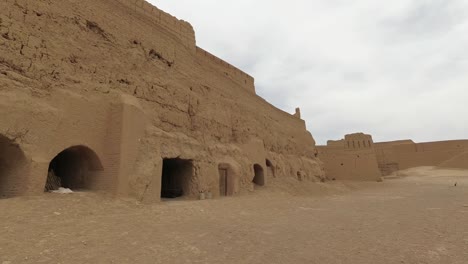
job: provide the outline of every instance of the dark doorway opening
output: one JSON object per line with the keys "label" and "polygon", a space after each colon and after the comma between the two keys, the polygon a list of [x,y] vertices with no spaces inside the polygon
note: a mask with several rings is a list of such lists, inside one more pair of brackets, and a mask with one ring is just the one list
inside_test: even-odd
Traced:
{"label": "dark doorway opening", "polygon": [[235,187],[238,183],[237,181],[238,179],[235,171],[231,165],[232,164],[226,163],[222,163],[218,165],[219,175],[219,186],[220,196],[231,196],[235,194],[236,192],[236,187]]}
{"label": "dark doorway opening", "polygon": [[255,164],[254,167],[254,171],[255,175],[253,181],[254,184],[258,186],[263,186],[265,185],[264,172],[262,166],[258,164]]}
{"label": "dark doorway opening", "polygon": [[90,190],[94,189],[99,173],[103,171],[103,167],[99,158],[95,152],[87,147],[83,146],[73,146],[61,152],[51,161],[49,165],[47,181],[44,190],[49,191],[56,190],[61,187],[76,190]]}
{"label": "dark doorway opening", "polygon": [[172,159],[163,159],[162,181],[161,190],[161,198],[177,198],[189,194],[190,190],[190,182],[192,178],[193,172],[193,162],[190,160],[185,160],[177,158]]}
{"label": "dark doorway opening", "polygon": [[266,160],[267,172],[267,176],[270,177],[275,177],[275,169],[271,161],[267,159]]}
{"label": "dark doorway opening", "polygon": [[219,184],[220,196],[228,196],[228,183],[228,172],[227,168],[219,168]]}
{"label": "dark doorway opening", "polygon": [[25,176],[26,159],[24,154],[20,147],[15,142],[4,136],[0,135],[0,198],[6,198],[15,196],[19,194],[26,187]]}

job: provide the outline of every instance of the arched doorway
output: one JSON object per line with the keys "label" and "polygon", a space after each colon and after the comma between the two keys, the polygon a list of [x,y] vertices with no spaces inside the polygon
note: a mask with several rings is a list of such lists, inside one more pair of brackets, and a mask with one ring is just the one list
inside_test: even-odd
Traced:
{"label": "arched doorway", "polygon": [[45,191],[57,190],[59,187],[68,188],[75,190],[91,190],[96,189],[99,175],[104,169],[100,160],[96,153],[86,146],[73,146],[61,152],[50,162],[48,172],[47,183],[46,181]]}
{"label": "arched doorway", "polygon": [[255,164],[254,167],[254,171],[255,175],[252,182],[256,185],[259,186],[263,186],[265,185],[264,172],[264,171],[261,165],[257,164]]}
{"label": "arched doorway", "polygon": [[24,182],[25,178],[26,157],[20,147],[15,142],[4,136],[0,134],[0,198],[5,198],[12,197],[17,195],[26,188],[27,183]]}
{"label": "arched doorway", "polygon": [[235,189],[236,179],[234,171],[231,165],[226,163],[221,163],[223,164],[219,164],[218,168],[219,174],[219,190],[220,196],[231,196],[235,194]]}
{"label": "arched doorway", "polygon": [[275,169],[271,161],[267,159],[266,160],[267,172],[267,176],[271,178],[271,177],[275,177]]}

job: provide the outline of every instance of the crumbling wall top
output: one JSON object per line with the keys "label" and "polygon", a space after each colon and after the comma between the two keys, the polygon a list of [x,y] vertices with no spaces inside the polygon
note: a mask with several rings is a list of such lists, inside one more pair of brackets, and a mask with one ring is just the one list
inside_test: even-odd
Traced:
{"label": "crumbling wall top", "polygon": [[219,58],[207,51],[199,47],[196,47],[196,54],[199,59],[211,64],[221,72],[225,77],[229,78],[235,82],[239,85],[245,88],[247,91],[255,93],[255,89],[254,78],[246,73],[225,61]]}
{"label": "crumbling wall top", "polygon": [[166,30],[179,39],[180,39],[183,45],[193,52],[195,52],[196,43],[195,34],[194,30],[191,24],[183,20],[179,20],[179,19],[161,10],[144,0],[115,0],[125,5],[136,12],[139,12],[140,14],[144,14],[152,20],[155,24],[160,26]]}

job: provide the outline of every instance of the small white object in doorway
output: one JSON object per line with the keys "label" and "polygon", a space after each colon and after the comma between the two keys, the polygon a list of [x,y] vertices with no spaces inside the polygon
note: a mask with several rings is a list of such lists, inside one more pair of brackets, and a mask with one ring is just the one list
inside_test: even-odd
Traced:
{"label": "small white object in doorway", "polygon": [[65,194],[70,194],[74,192],[71,189],[67,188],[66,188],[61,187],[57,190],[52,191],[52,193]]}

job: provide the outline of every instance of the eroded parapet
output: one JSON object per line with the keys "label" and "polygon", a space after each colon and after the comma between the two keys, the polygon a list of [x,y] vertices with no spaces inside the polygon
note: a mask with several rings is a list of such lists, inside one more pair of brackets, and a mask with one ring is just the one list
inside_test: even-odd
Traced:
{"label": "eroded parapet", "polygon": [[139,13],[147,15],[155,24],[160,26],[169,32],[176,37],[181,40],[181,42],[185,47],[195,53],[196,45],[195,33],[191,24],[185,21],[177,19],[177,18],[159,9],[147,2],[143,0],[115,0],[125,5]]}
{"label": "eroded parapet", "polygon": [[301,111],[299,107],[295,109],[295,113],[294,116],[300,119],[301,119]]}
{"label": "eroded parapet", "polygon": [[143,0],[115,0],[125,5],[136,12],[142,15],[146,15],[156,26],[160,26],[181,41],[182,45],[195,54],[197,58],[219,70],[221,74],[230,79],[250,92],[255,93],[254,78],[239,69],[210,53],[196,46],[195,32],[191,24],[185,21],[177,19],[177,18],[163,11]]}
{"label": "eroded parapet", "polygon": [[196,46],[196,54],[197,58],[219,70],[225,77],[229,78],[239,85],[245,89],[250,92],[255,93],[254,78],[246,73],[237,68],[203,49]]}
{"label": "eroded parapet", "polygon": [[366,134],[362,133],[356,133],[352,134],[346,135],[343,143],[345,143],[345,148],[348,150],[354,150],[352,151],[363,149],[368,149],[373,148],[374,143],[371,135]]}

